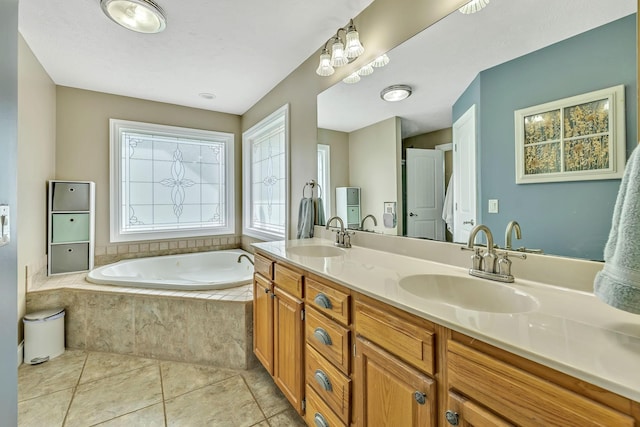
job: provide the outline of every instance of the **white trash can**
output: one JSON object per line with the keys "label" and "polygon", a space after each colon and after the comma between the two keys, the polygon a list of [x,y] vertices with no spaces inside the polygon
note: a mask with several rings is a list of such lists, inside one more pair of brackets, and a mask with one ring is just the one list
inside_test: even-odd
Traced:
{"label": "white trash can", "polygon": [[37,364],[45,362],[54,358],[64,353],[65,349],[64,340],[64,320],[65,312],[64,308],[54,308],[26,314],[23,319],[24,329],[24,364]]}

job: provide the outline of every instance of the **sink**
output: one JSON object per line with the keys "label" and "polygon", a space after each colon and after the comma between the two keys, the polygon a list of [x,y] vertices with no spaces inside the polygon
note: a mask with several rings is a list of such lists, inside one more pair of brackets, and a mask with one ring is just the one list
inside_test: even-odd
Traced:
{"label": "sink", "polygon": [[532,311],[538,308],[537,300],[524,292],[500,283],[467,277],[431,274],[409,276],[399,280],[399,284],[402,289],[418,297],[431,301],[476,311],[496,313],[520,313]]}
{"label": "sink", "polygon": [[304,246],[297,246],[286,248],[287,252],[294,255],[310,257],[332,257],[339,256],[344,254],[345,250],[337,247],[325,245],[308,245]]}

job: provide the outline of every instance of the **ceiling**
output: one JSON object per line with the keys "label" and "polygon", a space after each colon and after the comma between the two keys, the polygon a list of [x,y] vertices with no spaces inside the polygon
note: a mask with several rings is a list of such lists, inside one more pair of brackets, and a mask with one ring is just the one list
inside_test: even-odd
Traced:
{"label": "ceiling", "polygon": [[[338,83],[318,96],[318,127],[346,132],[350,132],[394,116],[402,117],[402,138],[452,126],[452,106],[479,72],[633,13],[637,10],[637,0],[491,0],[490,4],[480,12],[470,15],[455,12],[389,52],[390,64],[363,78],[358,84]],[[402,102],[391,103],[380,100],[379,94],[382,89],[393,84],[407,84],[413,87],[413,95]]]}
{"label": "ceiling", "polygon": [[[156,0],[167,14],[167,29],[159,34],[139,34],[118,26],[103,14],[98,0],[21,0],[19,4],[19,31],[55,84],[60,85],[235,114],[243,114],[321,46],[341,27],[367,7],[374,0],[326,0],[313,2],[294,0],[172,0]],[[215,94],[214,100],[203,99],[197,95],[202,92]]]}

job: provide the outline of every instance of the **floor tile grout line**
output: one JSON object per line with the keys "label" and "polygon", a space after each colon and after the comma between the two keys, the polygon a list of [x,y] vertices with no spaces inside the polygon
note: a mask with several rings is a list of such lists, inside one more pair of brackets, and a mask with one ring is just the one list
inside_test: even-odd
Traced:
{"label": "floor tile grout line", "polygon": [[161,390],[162,396],[163,414],[164,422],[164,426],[167,427],[168,425],[167,417],[166,404],[164,389],[164,382],[162,370],[162,364],[158,362],[158,367],[160,379]]}
{"label": "floor tile grout line", "polygon": [[204,388],[212,386],[231,379],[237,376],[242,376],[242,374],[240,373],[234,373],[231,375],[223,379],[218,380],[190,390],[183,393],[178,394],[167,399],[165,400],[173,400],[183,396],[190,393],[204,389]]}
{"label": "floor tile grout line", "polygon": [[85,356],[82,368],[79,376],[75,386],[74,385],[72,396],[67,407],[63,421],[60,427],[64,427],[67,422],[67,419],[69,415],[70,409],[76,396],[76,395],[79,385],[80,380],[85,369],[89,354],[89,352],[85,351]]}
{"label": "floor tile grout line", "polygon": [[113,418],[112,418],[105,420],[100,421],[96,424],[92,424],[88,427],[95,427],[100,425],[117,419],[134,413],[151,407],[159,404],[161,402],[157,402],[151,404],[119,415]]}
{"label": "floor tile grout line", "polygon": [[256,396],[251,388],[248,383],[246,379],[243,375],[240,375],[244,383],[252,397],[256,405],[262,414],[265,422],[266,420],[267,424],[269,424],[268,419],[263,409],[258,402]]}

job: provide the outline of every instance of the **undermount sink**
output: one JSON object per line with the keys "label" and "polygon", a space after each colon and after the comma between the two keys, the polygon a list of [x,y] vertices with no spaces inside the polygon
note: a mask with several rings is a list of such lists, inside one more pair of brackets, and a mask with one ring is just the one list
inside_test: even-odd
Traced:
{"label": "undermount sink", "polygon": [[524,292],[502,284],[469,277],[429,274],[415,275],[403,278],[398,282],[401,288],[414,295],[431,301],[476,311],[496,313],[521,313],[535,310],[538,306],[537,300]]}
{"label": "undermount sink", "polygon": [[304,246],[298,246],[290,247],[285,250],[291,254],[300,256],[313,257],[333,257],[343,255],[345,250],[337,247],[325,245],[308,245]]}

